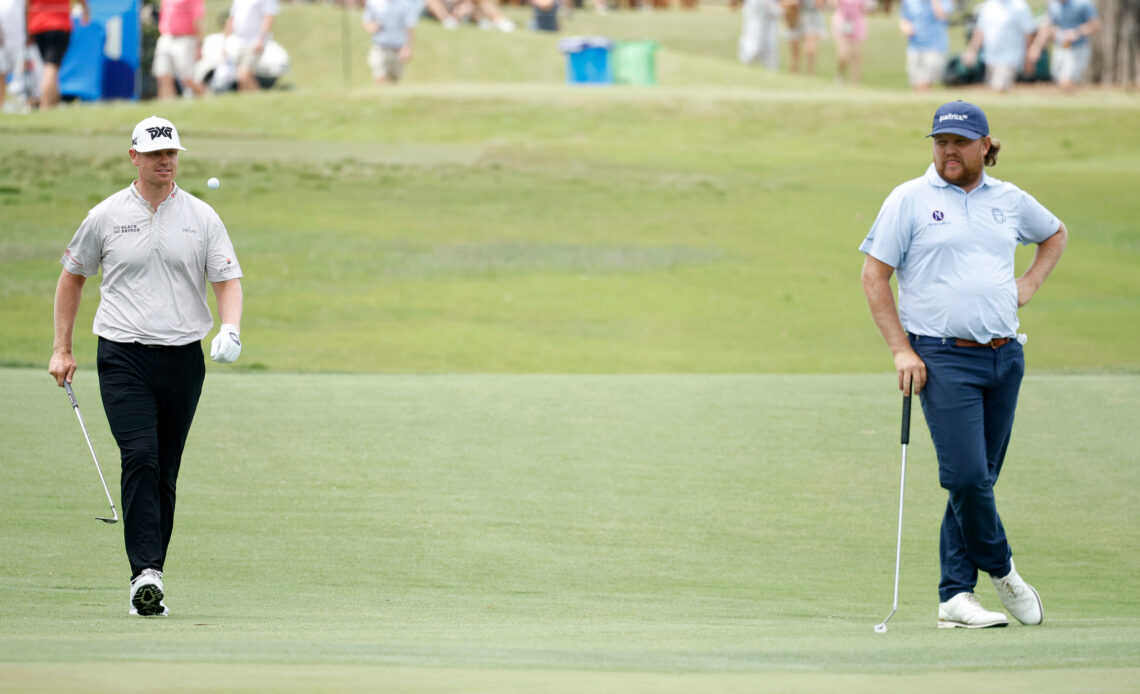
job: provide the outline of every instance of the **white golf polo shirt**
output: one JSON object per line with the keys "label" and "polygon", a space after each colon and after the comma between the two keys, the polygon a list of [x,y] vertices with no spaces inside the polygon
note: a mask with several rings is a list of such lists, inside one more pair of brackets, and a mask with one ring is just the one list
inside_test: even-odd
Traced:
{"label": "white golf polo shirt", "polygon": [[267,16],[277,16],[280,10],[278,0],[234,0],[231,6],[229,15],[233,19],[232,34],[248,45],[256,41],[260,33],[263,19]]}
{"label": "white golf polo shirt", "polygon": [[210,206],[176,186],[155,211],[132,184],[91,209],[62,256],[61,263],[69,273],[91,277],[103,267],[99,301],[92,332],[115,342],[176,346],[202,340],[214,325],[207,301],[207,282],[219,282],[243,276],[223,222]]}
{"label": "white golf polo shirt", "polygon": [[886,200],[859,250],[896,269],[899,289],[899,314],[904,329],[910,333],[934,337],[963,338],[985,343],[995,338],[1015,336],[1018,327],[1015,258],[1017,244],[1041,243],[1059,230],[1060,221],[1034,198],[1012,184],[984,175],[981,183],[969,193],[941,179],[932,163],[925,175],[897,186]]}

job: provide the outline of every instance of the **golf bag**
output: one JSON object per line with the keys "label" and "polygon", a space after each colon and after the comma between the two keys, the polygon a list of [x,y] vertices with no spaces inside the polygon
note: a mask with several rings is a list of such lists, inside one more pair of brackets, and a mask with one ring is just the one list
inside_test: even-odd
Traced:
{"label": "golf bag", "polygon": [[977,61],[973,66],[966,66],[962,60],[960,54],[952,57],[947,61],[943,76],[943,83],[947,86],[957,86],[983,83],[985,76],[985,67],[981,60]]}

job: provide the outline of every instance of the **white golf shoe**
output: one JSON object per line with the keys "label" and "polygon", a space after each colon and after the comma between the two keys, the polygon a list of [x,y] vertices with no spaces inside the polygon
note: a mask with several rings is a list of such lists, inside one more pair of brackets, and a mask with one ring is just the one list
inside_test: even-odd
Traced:
{"label": "white golf shoe", "polygon": [[1003,614],[986,610],[980,603],[976,595],[971,592],[962,592],[945,602],[939,604],[939,611],[938,628],[979,628],[1004,627],[1008,625],[1008,618]]}
{"label": "white golf shoe", "polygon": [[154,569],[145,569],[130,582],[130,607],[129,616],[169,616],[169,611],[164,602],[162,572]]}
{"label": "white golf shoe", "polygon": [[[162,609],[161,611],[149,616],[155,616],[166,617],[170,616],[170,612],[167,606],[165,606],[164,602],[160,602]],[[140,616],[138,610],[132,606],[129,611],[128,616]]]}
{"label": "white golf shoe", "polygon": [[1025,625],[1037,625],[1043,622],[1043,609],[1040,597],[1037,591],[1020,577],[1011,560],[1011,571],[1007,576],[1000,578],[990,577],[1005,609],[1020,622]]}

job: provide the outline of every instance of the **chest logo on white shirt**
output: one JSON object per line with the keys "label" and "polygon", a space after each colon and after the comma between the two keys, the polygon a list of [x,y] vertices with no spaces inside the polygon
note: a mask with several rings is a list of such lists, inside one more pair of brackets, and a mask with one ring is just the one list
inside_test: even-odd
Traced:
{"label": "chest logo on white shirt", "polygon": [[943,221],[944,217],[945,216],[943,212],[939,210],[935,210],[932,214],[933,219],[940,222]]}
{"label": "chest logo on white shirt", "polygon": [[113,228],[113,233],[117,234],[126,233],[137,233],[141,231],[138,225],[132,224],[127,224],[123,225],[115,225]]}
{"label": "chest logo on white shirt", "polygon": [[998,208],[992,208],[992,214],[994,219],[996,223],[1001,224],[1005,223],[1006,219],[1004,212]]}
{"label": "chest logo on white shirt", "polygon": [[185,233],[192,234],[197,234],[198,232],[197,228],[191,227],[183,227],[182,231]]}

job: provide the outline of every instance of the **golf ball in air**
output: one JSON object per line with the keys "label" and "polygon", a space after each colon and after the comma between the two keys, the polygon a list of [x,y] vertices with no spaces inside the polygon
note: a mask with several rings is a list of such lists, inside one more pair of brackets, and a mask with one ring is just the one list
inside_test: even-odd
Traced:
{"label": "golf ball in air", "polygon": [[207,184],[208,188],[212,189],[216,189],[220,187],[220,183],[219,179],[215,177],[208,178]]}

